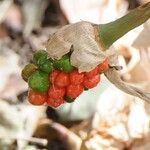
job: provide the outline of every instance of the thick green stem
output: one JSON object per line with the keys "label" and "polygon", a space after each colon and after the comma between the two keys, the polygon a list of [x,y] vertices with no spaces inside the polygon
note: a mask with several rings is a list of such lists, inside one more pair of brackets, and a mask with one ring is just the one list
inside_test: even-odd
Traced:
{"label": "thick green stem", "polygon": [[104,48],[105,49],[107,49],[117,40],[131,30],[137,27],[147,21],[150,17],[150,2],[148,2],[148,3],[133,10],[123,17],[115,21],[111,22],[107,24],[100,24],[99,27],[99,32],[101,41]]}

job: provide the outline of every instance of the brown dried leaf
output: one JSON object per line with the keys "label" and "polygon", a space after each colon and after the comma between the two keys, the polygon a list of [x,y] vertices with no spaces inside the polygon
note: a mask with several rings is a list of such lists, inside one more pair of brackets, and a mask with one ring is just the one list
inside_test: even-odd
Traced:
{"label": "brown dried leaf", "polygon": [[113,136],[108,133],[104,131],[94,131],[92,132],[91,132],[88,138],[82,143],[81,150],[119,150],[125,148],[125,143],[122,141],[113,137]]}

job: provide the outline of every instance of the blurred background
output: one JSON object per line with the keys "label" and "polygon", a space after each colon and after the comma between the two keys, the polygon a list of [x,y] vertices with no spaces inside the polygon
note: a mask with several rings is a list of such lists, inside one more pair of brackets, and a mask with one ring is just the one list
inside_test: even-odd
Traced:
{"label": "blurred background", "polygon": [[[138,98],[128,95],[117,89],[102,75],[101,81],[97,87],[91,90],[85,92],[72,104],[67,103],[57,109],[44,106],[33,106],[28,103],[27,98],[27,92],[28,88],[26,83],[22,79],[20,73],[25,64],[30,62],[33,54],[36,50],[44,48],[49,36],[61,27],[69,23],[74,23],[82,20],[97,23],[106,23],[114,20],[126,14],[131,10],[150,1],[148,0],[62,0],[0,0],[0,150],[88,150],[150,150],[150,105]],[[120,73],[123,80],[141,88],[150,93],[150,21],[133,30],[113,44],[119,55],[119,61],[123,68]]]}

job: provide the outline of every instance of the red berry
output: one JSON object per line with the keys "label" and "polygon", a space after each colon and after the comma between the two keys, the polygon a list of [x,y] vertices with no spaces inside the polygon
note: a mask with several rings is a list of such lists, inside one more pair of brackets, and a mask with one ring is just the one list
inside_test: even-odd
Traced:
{"label": "red berry", "polygon": [[60,72],[59,70],[55,70],[50,74],[49,79],[52,84],[54,84],[56,78]]}
{"label": "red berry", "polygon": [[58,99],[62,98],[65,94],[65,88],[55,87],[57,86],[51,86],[48,91],[48,96],[54,99]]}
{"label": "red berry", "polygon": [[64,103],[64,99],[62,98],[55,99],[50,97],[48,97],[47,102],[48,106],[52,107],[56,107],[55,108],[59,106]]}
{"label": "red berry", "polygon": [[85,78],[83,83],[84,87],[89,89],[95,87],[100,81],[100,75],[95,75],[97,76],[94,76],[91,78],[90,79],[86,77]]}
{"label": "red berry", "polygon": [[59,87],[65,87],[69,85],[69,74],[67,73],[62,72],[58,74],[55,80],[54,84]]}
{"label": "red berry", "polygon": [[47,93],[38,93],[31,90],[29,90],[28,95],[28,100],[31,104],[36,105],[41,105],[45,103],[47,99]]}
{"label": "red berry", "polygon": [[107,65],[109,65],[109,61],[107,57],[102,63],[98,65],[98,69],[99,73],[102,73],[107,70],[109,66]]}
{"label": "red berry", "polygon": [[70,83],[74,85],[77,85],[83,83],[84,77],[84,73],[79,73],[76,69],[74,72],[73,70],[70,74]]}
{"label": "red berry", "polygon": [[86,77],[91,78],[94,76],[98,75],[99,74],[98,69],[98,65],[97,67],[90,71],[85,73]]}
{"label": "red berry", "polygon": [[81,85],[69,85],[67,88],[67,92],[66,96],[67,96],[71,98],[75,98],[79,96],[84,90],[84,87]]}

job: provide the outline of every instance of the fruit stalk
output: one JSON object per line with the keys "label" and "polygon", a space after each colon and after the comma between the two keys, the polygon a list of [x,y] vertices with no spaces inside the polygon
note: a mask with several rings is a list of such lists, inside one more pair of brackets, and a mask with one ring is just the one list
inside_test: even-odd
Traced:
{"label": "fruit stalk", "polygon": [[129,12],[128,14],[121,18],[117,20],[106,24],[102,24],[98,25],[99,33],[99,35],[101,42],[102,45],[105,50],[109,48],[113,43],[124,35],[131,30],[139,26],[145,22],[150,18],[150,2],[149,2],[144,5],[139,7]]}

